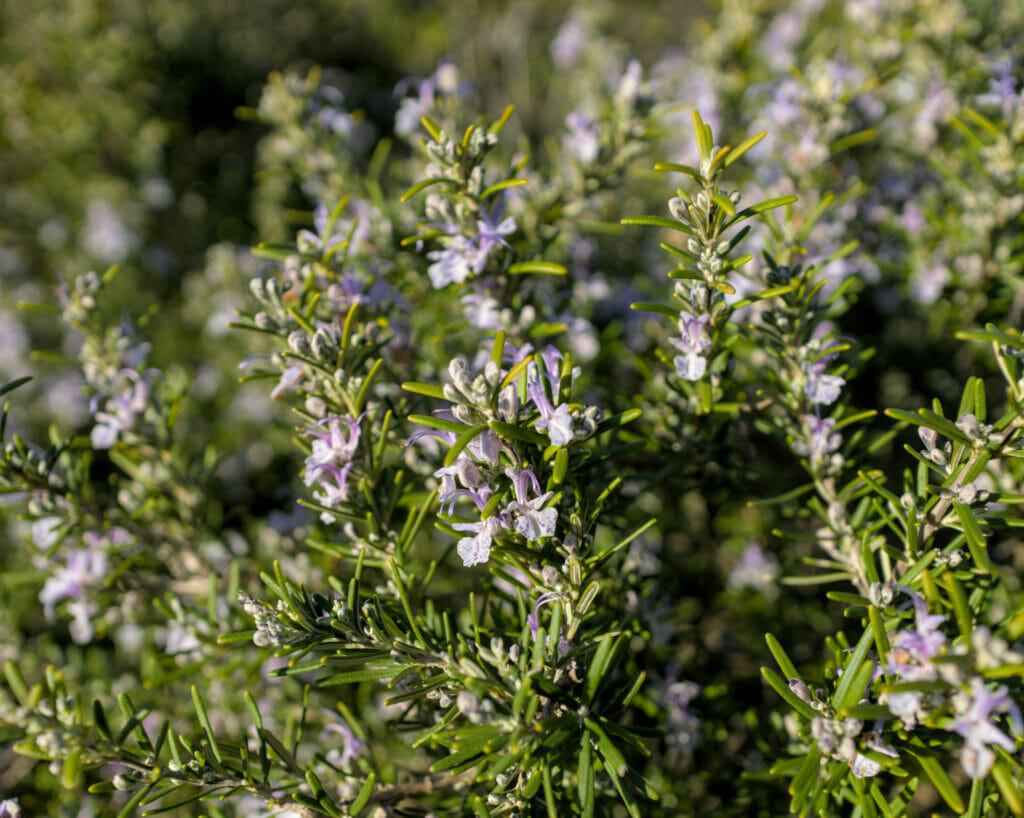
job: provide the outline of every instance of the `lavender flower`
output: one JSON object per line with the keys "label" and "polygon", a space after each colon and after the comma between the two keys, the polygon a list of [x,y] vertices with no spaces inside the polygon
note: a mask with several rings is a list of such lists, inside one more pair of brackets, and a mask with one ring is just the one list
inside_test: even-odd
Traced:
{"label": "lavender flower", "polygon": [[563,142],[568,150],[581,164],[588,165],[596,161],[598,157],[600,145],[599,141],[600,131],[597,123],[583,112],[574,111],[566,116],[566,125],[569,131]]}
{"label": "lavender flower", "polygon": [[102,409],[99,408],[102,395],[94,396],[90,409],[96,422],[91,434],[92,446],[97,449],[110,449],[123,433],[133,428],[139,415],[145,411],[149,403],[150,387],[145,377],[134,370],[125,368],[118,371],[114,392],[107,396]]}
{"label": "lavender flower", "polygon": [[23,813],[17,799],[6,799],[0,803],[0,818],[22,818]]}
{"label": "lavender flower", "polygon": [[52,576],[47,579],[39,594],[39,599],[44,607],[44,615],[51,620],[57,604],[66,599],[71,599],[68,609],[74,619],[68,630],[77,644],[86,644],[92,640],[93,630],[90,618],[92,612],[87,599],[88,589],[102,581],[107,574],[107,555],[104,550],[93,548],[72,550],[67,556],[66,564],[57,568]]}
{"label": "lavender flower", "polygon": [[699,316],[680,316],[679,323],[681,337],[668,339],[682,354],[674,357],[673,362],[678,376],[688,381],[697,381],[706,373],[707,361],[704,355],[711,347],[711,340],[708,333],[709,315],[704,314]]}
{"label": "lavender flower", "polygon": [[[342,465],[349,462],[354,455],[360,439],[360,422],[362,417],[355,419],[350,417],[332,416],[322,420],[308,430],[308,434],[314,438],[311,453],[305,462],[306,478],[307,486],[315,479],[315,471],[329,464]],[[344,426],[348,429],[346,436]]]}
{"label": "lavender flower", "polygon": [[828,363],[828,359],[833,356],[827,356],[812,363],[805,363],[802,368],[805,378],[804,394],[815,404],[829,405],[835,402],[838,398],[845,381],[841,376],[824,374]]}
{"label": "lavender flower", "polygon": [[440,289],[452,283],[461,284],[475,272],[479,257],[479,251],[473,240],[461,235],[454,235],[445,249],[428,252],[426,257],[435,262],[428,267],[428,274],[435,289]]}
{"label": "lavender flower", "polygon": [[[343,742],[343,750],[332,749],[327,753],[327,761],[337,767],[344,767],[357,758],[365,743],[354,735],[352,730],[344,719],[339,720],[326,725],[321,731],[321,739],[326,739],[330,733],[336,733],[340,735]],[[332,717],[336,714],[331,713]]]}
{"label": "lavender flower", "polygon": [[667,709],[666,730],[666,740],[668,745],[681,752],[691,753],[698,743],[701,721],[689,711],[689,704],[702,689],[695,683],[689,681],[677,682],[668,685],[665,695]]}
{"label": "lavender flower", "polygon": [[807,439],[794,441],[793,448],[796,453],[809,458],[812,469],[817,469],[822,463],[827,455],[837,450],[842,442],[841,434],[832,432],[836,422],[833,418],[822,419],[814,415],[805,415],[803,419],[805,431],[808,435]]}
{"label": "lavender flower", "polygon": [[305,367],[300,364],[293,364],[283,371],[279,382],[273,389],[270,396],[275,401],[280,399],[286,391],[294,391],[301,382],[305,374]]}
{"label": "lavender flower", "polygon": [[995,76],[989,80],[989,91],[977,96],[977,102],[984,104],[998,106],[1004,119],[1008,122],[1012,121],[1014,107],[1020,103],[1021,95],[1017,93],[1012,60],[1008,57],[1001,57],[992,63],[991,68]]}
{"label": "lavender flower", "polygon": [[517,228],[514,218],[510,216],[499,221],[503,212],[503,207],[499,204],[491,214],[481,209],[481,218],[477,220],[477,234],[476,238],[478,249],[477,265],[474,271],[478,274],[482,271],[487,258],[493,248],[500,245],[508,248],[512,247],[503,237],[514,233]]}
{"label": "lavender flower", "polygon": [[[929,613],[924,599],[905,586],[898,587],[910,596],[915,609],[915,629],[898,631],[891,640],[892,649],[889,654],[887,668],[889,673],[907,682],[932,681],[937,678],[937,670],[931,660],[940,653],[945,644],[946,636],[936,629],[946,620],[944,616]],[[910,726],[916,721],[922,707],[924,694],[919,691],[890,693],[887,703],[890,711]]]}
{"label": "lavender flower", "polygon": [[[510,467],[505,470],[506,475],[512,480],[516,499],[508,505],[507,511],[515,516],[514,523],[516,531],[528,540],[533,541],[553,535],[557,523],[558,513],[556,508],[543,509],[543,504],[552,496],[552,492],[541,494],[539,483],[533,471],[528,468],[518,470]],[[531,484],[535,493],[539,495],[532,500],[528,499],[527,483]]]}
{"label": "lavender flower", "polygon": [[552,445],[563,446],[570,444],[574,440],[575,434],[573,422],[568,404],[561,404],[556,408],[551,403],[538,380],[531,380],[528,385],[528,393],[542,416],[534,424],[537,430],[545,431],[550,439]]}
{"label": "lavender flower", "polygon": [[538,616],[540,607],[553,601],[561,597],[563,593],[556,591],[549,591],[539,596],[533,606],[533,610],[531,614],[527,616],[527,623],[535,639],[540,628]]}
{"label": "lavender flower", "polygon": [[961,716],[947,728],[965,739],[959,758],[966,773],[973,779],[986,777],[995,761],[995,754],[988,745],[997,745],[1011,753],[1015,750],[1015,742],[991,722],[992,714],[996,712],[1008,713],[1015,732],[1019,735],[1024,731],[1020,709],[1009,696],[1007,686],[1001,685],[994,691],[990,691],[980,677],[975,677],[970,680],[971,694],[960,694],[954,698],[954,703]]}
{"label": "lavender flower", "polygon": [[482,272],[493,249],[498,246],[511,247],[503,237],[514,232],[518,228],[513,217],[501,219],[502,209],[500,205],[491,213],[482,209],[476,224],[476,235],[466,236],[458,224],[451,222],[435,225],[449,237],[444,248],[427,253],[427,258],[435,262],[428,267],[428,274],[435,289],[440,289],[452,283],[461,284],[469,278]]}
{"label": "lavender flower", "polygon": [[745,548],[738,563],[734,566],[729,575],[728,582],[729,586],[735,588],[749,587],[768,596],[773,596],[777,591],[775,584],[779,574],[779,563],[771,554],[766,554],[758,543],[750,543]]}
{"label": "lavender flower", "polygon": [[582,54],[587,38],[586,31],[579,21],[574,19],[569,19],[562,24],[549,46],[549,54],[556,67],[561,70],[566,70],[577,64]]}
{"label": "lavender flower", "polygon": [[473,532],[474,536],[460,539],[457,545],[457,552],[466,567],[487,562],[489,558],[492,540],[506,527],[504,519],[501,515],[493,515],[476,523],[452,523],[456,530]]}

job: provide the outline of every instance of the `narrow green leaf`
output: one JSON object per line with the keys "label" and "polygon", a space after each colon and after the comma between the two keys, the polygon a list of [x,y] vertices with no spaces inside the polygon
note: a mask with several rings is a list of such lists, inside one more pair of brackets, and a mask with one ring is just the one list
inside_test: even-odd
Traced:
{"label": "narrow green leaf", "polygon": [[175,802],[162,804],[158,808],[148,809],[143,812],[144,816],[156,815],[172,811],[188,804],[202,799],[209,794],[207,790],[203,789],[198,790]]}
{"label": "narrow green leaf", "polygon": [[594,774],[592,758],[592,747],[590,738],[585,733],[580,742],[580,751],[578,759],[577,788],[578,800],[581,810],[581,815],[590,818],[594,815]]}
{"label": "narrow green leaf", "polygon": [[969,550],[976,566],[988,573],[992,574],[992,565],[988,555],[987,544],[979,525],[969,506],[961,503],[954,503],[955,510],[960,521],[968,544]]}
{"label": "narrow green leaf", "polygon": [[117,818],[128,818],[135,810],[146,798],[154,788],[155,784],[150,783],[145,786],[134,794],[130,800],[126,803],[124,807],[118,814]]}
{"label": "narrow green leaf", "polygon": [[703,122],[698,111],[694,109],[691,114],[692,123],[699,156],[702,162],[707,162],[711,157],[711,152],[713,148],[713,142],[709,132],[709,128]]}
{"label": "narrow green leaf", "polygon": [[445,457],[444,462],[444,467],[450,467],[470,442],[488,428],[487,424],[482,424],[468,429],[461,434],[452,445]]}
{"label": "narrow green leaf", "polygon": [[[667,162],[659,162],[654,165],[654,170],[668,172],[678,172],[683,173],[691,177],[698,182],[704,181],[702,175],[698,169],[687,165]],[[729,164],[728,158],[725,164]]]}
{"label": "narrow green leaf", "polygon": [[210,750],[218,763],[223,763],[211,722],[200,693],[196,685],[191,685],[190,690],[197,715],[202,729],[208,741]]}
{"label": "narrow green leaf", "polygon": [[[862,635],[844,668],[842,677],[833,697],[833,705],[836,709],[840,709],[851,706],[856,703],[863,691],[866,681],[859,672],[873,639],[873,632],[869,627]],[[855,682],[862,682],[860,689],[855,688]]]}
{"label": "narrow green leaf", "polygon": [[592,702],[605,681],[612,666],[615,649],[622,638],[621,634],[618,638],[609,633],[602,636],[588,670],[585,682],[585,696],[588,702]]}
{"label": "narrow green leaf", "polygon": [[263,720],[257,704],[252,694],[247,689],[243,694],[244,701],[254,725],[259,730],[263,728]]}
{"label": "narrow green leaf", "polygon": [[634,311],[640,311],[657,313],[662,314],[674,319],[679,316],[679,310],[670,306],[651,302],[635,302],[630,304],[630,309]]}
{"label": "narrow green leaf", "polygon": [[546,448],[549,443],[548,438],[530,429],[524,428],[519,426],[498,421],[489,421],[488,427],[502,437],[513,440],[519,440]]}
{"label": "narrow green leaf", "polygon": [[761,131],[749,137],[729,152],[723,163],[723,167],[728,167],[737,160],[750,149],[760,142],[767,135],[767,131]]}
{"label": "narrow green leaf", "polygon": [[454,433],[458,435],[465,431],[467,427],[457,422],[431,416],[415,415],[411,415],[407,418],[412,423]]}
{"label": "narrow green leaf", "polygon": [[520,262],[510,265],[506,272],[513,275],[520,274],[526,274],[530,273],[548,275],[556,275],[560,276],[565,275],[568,271],[565,266],[557,263],[540,260],[527,261]]}
{"label": "narrow green leaf", "polygon": [[890,649],[890,645],[881,615],[875,606],[871,605],[868,610],[869,621],[871,626],[876,649],[879,657],[884,657],[888,655]]}
{"label": "narrow green leaf", "polygon": [[421,181],[409,187],[400,197],[400,202],[404,203],[409,201],[413,197],[425,189],[433,185],[442,183],[447,184],[452,186],[456,186],[453,181],[444,177],[433,177]]}
{"label": "narrow green leaf", "polygon": [[771,669],[763,666],[760,671],[766,682],[795,710],[804,718],[813,719],[817,714],[809,705],[794,694],[790,689],[787,682]]}
{"label": "narrow green leaf", "polygon": [[528,184],[528,179],[508,179],[494,184],[485,189],[480,196],[480,200],[483,201],[487,199],[491,196],[503,190]]}
{"label": "narrow green leaf", "polygon": [[779,641],[770,632],[765,635],[766,643],[776,662],[787,680],[796,679],[800,679],[798,672]]}
{"label": "narrow green leaf", "polygon": [[693,229],[688,225],[678,220],[667,217],[648,215],[626,217],[620,220],[620,223],[624,225],[641,225],[661,227],[685,233],[692,236],[696,235]]}
{"label": "narrow green leaf", "polygon": [[963,585],[959,581],[950,570],[941,575],[939,581],[946,589],[953,606],[954,614],[959,630],[969,643],[973,629],[973,617]]}
{"label": "narrow green leaf", "polygon": [[979,778],[972,780],[972,785],[966,818],[981,818],[985,790],[984,779]]}
{"label": "narrow green leaf", "polygon": [[597,431],[598,434],[609,429],[623,426],[642,416],[642,410],[639,408],[632,408],[624,411],[615,415],[605,418],[602,422],[598,424]]}
{"label": "narrow green leaf", "polygon": [[811,788],[820,772],[821,749],[814,743],[789,786],[789,792],[792,796],[790,804],[790,814],[803,815],[806,811],[804,807]]}
{"label": "narrow green leaf", "polygon": [[456,767],[466,762],[477,758],[482,755],[484,747],[480,746],[458,751],[434,763],[429,769],[432,773],[445,771]]}
{"label": "narrow green leaf", "polygon": [[400,671],[394,666],[382,668],[368,668],[332,675],[316,681],[317,687],[325,687],[337,685],[359,683],[367,681],[375,681],[392,677]]}
{"label": "narrow green leaf", "polygon": [[474,795],[472,802],[473,808],[477,818],[491,818],[491,814],[486,805],[484,799],[478,795]]}
{"label": "narrow green leaf", "polygon": [[949,807],[959,814],[965,812],[965,806],[959,794],[939,761],[928,753],[921,744],[923,752],[908,751],[917,760],[926,775]]}
{"label": "narrow green leaf", "polygon": [[738,212],[733,216],[726,220],[724,227],[730,227],[754,216],[767,211],[790,204],[797,201],[797,197],[790,195],[766,200]]}
{"label": "narrow green leaf", "polygon": [[735,208],[730,200],[725,195],[718,193],[712,197],[713,202],[718,205],[719,208],[730,216],[735,214]]}
{"label": "narrow green leaf", "polygon": [[875,140],[878,132],[874,129],[868,129],[840,138],[829,145],[830,153],[835,154],[864,143],[870,142]]}
{"label": "narrow green leaf", "polygon": [[585,722],[586,727],[597,739],[598,750],[604,762],[606,769],[621,777],[626,774],[627,764],[621,753],[610,740],[608,736],[595,719],[587,718]]}
{"label": "narrow green leaf", "polygon": [[498,135],[507,123],[515,111],[515,106],[510,104],[505,107],[505,108],[500,116],[489,128],[490,133]]}
{"label": "narrow green leaf", "polygon": [[2,396],[33,380],[31,376],[24,376],[7,383],[0,387],[0,396]]}
{"label": "narrow green leaf", "polygon": [[1024,815],[1024,804],[1018,782],[1015,778],[1010,766],[1004,758],[999,756],[992,770],[992,777],[995,782],[1004,802],[1013,814],[1017,816]]}
{"label": "narrow green leaf", "polygon": [[3,667],[4,674],[11,689],[21,705],[25,707],[30,707],[30,702],[29,689],[17,665],[12,660],[6,660]]}
{"label": "narrow green leaf", "polygon": [[274,751],[291,772],[300,776],[304,776],[304,771],[298,764],[292,754],[276,736],[268,730],[264,729],[259,729],[258,734]]}

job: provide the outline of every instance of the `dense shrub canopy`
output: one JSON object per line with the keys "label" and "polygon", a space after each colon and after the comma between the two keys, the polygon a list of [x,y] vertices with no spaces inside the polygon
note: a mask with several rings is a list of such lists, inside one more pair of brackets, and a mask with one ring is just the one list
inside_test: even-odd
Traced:
{"label": "dense shrub canopy", "polygon": [[1024,9],[1019,4],[929,0],[620,4],[341,2],[81,3],[6,4],[0,18],[0,400],[0,514],[0,815],[588,815],[1024,815],[1020,789],[1024,658],[1021,433],[1024,423],[1022,186]]}

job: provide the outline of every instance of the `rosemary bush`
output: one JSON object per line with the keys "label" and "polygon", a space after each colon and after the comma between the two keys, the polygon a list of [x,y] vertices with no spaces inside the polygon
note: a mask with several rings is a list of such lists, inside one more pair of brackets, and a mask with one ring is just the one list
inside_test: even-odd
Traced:
{"label": "rosemary bush", "polygon": [[[5,254],[0,482],[6,528],[0,578],[0,815],[567,816],[1020,814],[1024,629],[1021,526],[1024,381],[1020,229],[1024,98],[1011,44],[1024,32],[1024,13],[1013,4],[902,2],[726,3],[696,23],[693,48],[658,52],[660,34],[613,4],[583,3],[557,21],[525,1],[454,46],[425,76],[401,79],[382,103],[371,71],[311,68],[277,71],[235,114],[260,134],[248,213],[217,212],[224,231],[204,253],[155,224],[162,207],[188,222],[199,205],[177,207],[156,146],[169,138],[138,85],[128,126],[155,139],[120,179],[88,166],[91,190],[62,195],[58,176],[22,174],[18,195],[49,189],[69,212],[20,213],[40,243],[19,237]],[[541,102],[517,73],[512,36],[532,19],[543,29],[549,96]],[[107,30],[110,74],[128,83],[125,66],[153,64]],[[179,285],[170,302],[149,304],[138,283],[161,269]],[[64,265],[54,292],[32,277],[31,253]],[[159,43],[196,22],[157,4]],[[50,350],[32,362],[45,387],[37,390],[23,363],[30,338]],[[50,115],[10,96],[6,105],[38,128]],[[63,218],[86,220],[80,242],[57,241]],[[250,217],[257,233],[249,250],[231,233]],[[83,9],[62,24],[77,32],[95,23]],[[481,47],[498,57],[504,68],[477,63]]]}

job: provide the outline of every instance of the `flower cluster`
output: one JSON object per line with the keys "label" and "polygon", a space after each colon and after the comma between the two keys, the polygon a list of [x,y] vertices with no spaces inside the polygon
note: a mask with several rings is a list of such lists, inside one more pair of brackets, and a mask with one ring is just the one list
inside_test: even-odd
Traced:
{"label": "flower cluster", "polygon": [[[450,523],[455,531],[471,534],[460,539],[456,550],[466,567],[487,562],[495,539],[517,534],[530,543],[554,537],[560,513],[556,507],[547,505],[556,492],[542,490],[536,471],[524,461],[523,440],[545,440],[535,432],[544,432],[552,447],[566,448],[593,435],[602,416],[595,406],[582,409],[563,401],[554,406],[551,398],[571,389],[571,375],[563,379],[563,355],[552,346],[536,357],[528,347],[509,351],[514,368],[522,372],[529,400],[522,404],[518,386],[510,380],[511,371],[505,371],[493,359],[487,362],[482,373],[473,378],[465,360],[456,357],[447,368],[452,382],[444,387],[443,394],[454,405],[436,416],[442,425],[414,434],[410,442],[430,436],[443,440],[457,456],[433,474],[440,479],[439,496],[441,508],[452,520],[458,499],[469,498],[481,516],[478,521]],[[529,423],[531,417],[535,439],[514,431],[516,424]],[[463,423],[465,431],[456,432]]]}

